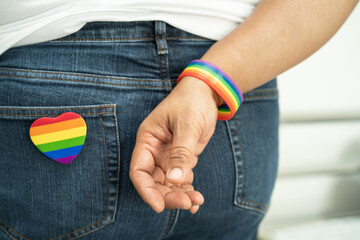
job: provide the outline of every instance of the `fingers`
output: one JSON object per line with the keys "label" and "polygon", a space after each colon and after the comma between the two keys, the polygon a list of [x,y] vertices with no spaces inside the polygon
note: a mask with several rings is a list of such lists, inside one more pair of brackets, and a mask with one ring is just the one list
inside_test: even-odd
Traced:
{"label": "fingers", "polygon": [[[155,211],[159,213],[163,211],[165,204],[163,196],[156,187],[154,179],[151,175],[155,169],[155,165],[154,160],[150,151],[146,149],[145,144],[141,142],[137,141],[134,148],[131,159],[129,176],[135,188],[143,200],[152,207]],[[160,174],[155,173],[158,177],[156,178],[162,178],[158,176]]]}
{"label": "fingers", "polygon": [[169,155],[168,166],[166,174],[166,179],[175,184],[180,184],[185,183],[187,175],[191,172],[193,167],[195,166],[194,162],[197,162],[197,157],[195,160],[195,149],[199,141],[201,130],[203,127],[191,120],[183,118],[178,119],[171,126],[173,133],[173,140]]}
{"label": "fingers", "polygon": [[165,207],[168,209],[174,209],[178,208],[186,210],[186,209],[191,210],[189,211],[194,214],[198,211],[200,204],[201,206],[204,202],[204,198],[200,192],[194,190],[193,186],[190,184],[184,184],[180,186],[182,187],[175,186],[173,185],[165,196]]}
{"label": "fingers", "polygon": [[195,205],[202,205],[204,202],[204,198],[200,192],[196,191],[190,191],[192,192],[187,192],[188,195],[190,199],[194,206]]}
{"label": "fingers", "polygon": [[159,166],[155,166],[155,168],[152,174],[152,178],[154,179],[155,183],[164,184],[165,179],[165,175],[163,171]]}
{"label": "fingers", "polygon": [[169,192],[165,197],[165,207],[169,209],[174,209],[178,208],[183,209],[190,209],[188,208],[192,207],[192,203],[188,195],[184,192]]}
{"label": "fingers", "polygon": [[194,205],[188,210],[193,214],[195,214],[199,209],[199,205]]}

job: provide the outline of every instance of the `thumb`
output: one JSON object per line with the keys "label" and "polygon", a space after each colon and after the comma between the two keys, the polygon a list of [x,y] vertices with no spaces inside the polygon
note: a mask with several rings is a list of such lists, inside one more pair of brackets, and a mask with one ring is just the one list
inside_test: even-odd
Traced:
{"label": "thumb", "polygon": [[166,175],[167,180],[173,183],[180,184],[185,183],[188,175],[192,172],[193,162],[195,159],[195,149],[198,143],[200,137],[201,129],[199,124],[192,124],[189,119],[187,120],[182,120],[177,122],[172,129],[173,135],[172,147],[171,147]]}

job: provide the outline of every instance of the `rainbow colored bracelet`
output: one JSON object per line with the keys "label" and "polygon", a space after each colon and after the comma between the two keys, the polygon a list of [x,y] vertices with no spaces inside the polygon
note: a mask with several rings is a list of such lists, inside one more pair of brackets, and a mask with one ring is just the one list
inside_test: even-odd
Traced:
{"label": "rainbow colored bracelet", "polygon": [[243,101],[243,96],[239,88],[231,78],[222,70],[215,65],[211,63],[204,60],[196,59],[189,63],[189,64],[178,77],[177,82],[178,84],[182,78],[186,76],[191,76],[199,79],[203,81],[208,84],[211,88],[217,92],[218,94],[224,101],[222,105],[218,107],[218,120],[227,120],[231,119],[240,106]]}

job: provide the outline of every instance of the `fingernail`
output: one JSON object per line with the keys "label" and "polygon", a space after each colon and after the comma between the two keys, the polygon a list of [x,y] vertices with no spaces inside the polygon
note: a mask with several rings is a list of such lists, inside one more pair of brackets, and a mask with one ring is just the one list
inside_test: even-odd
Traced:
{"label": "fingernail", "polygon": [[182,170],[183,169],[177,168],[173,168],[169,173],[168,177],[174,179],[179,179],[181,178],[183,173]]}

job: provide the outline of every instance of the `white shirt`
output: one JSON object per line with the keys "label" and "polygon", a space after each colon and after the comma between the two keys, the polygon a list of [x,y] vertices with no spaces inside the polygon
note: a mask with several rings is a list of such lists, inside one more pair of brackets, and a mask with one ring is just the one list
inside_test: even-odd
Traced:
{"label": "white shirt", "polygon": [[194,34],[214,40],[219,40],[228,34],[249,16],[253,11],[256,6],[261,0],[9,0],[0,0],[0,54],[13,47],[37,43],[57,39],[71,34],[82,28],[87,22],[100,21],[145,21],[162,20],[175,27]]}

